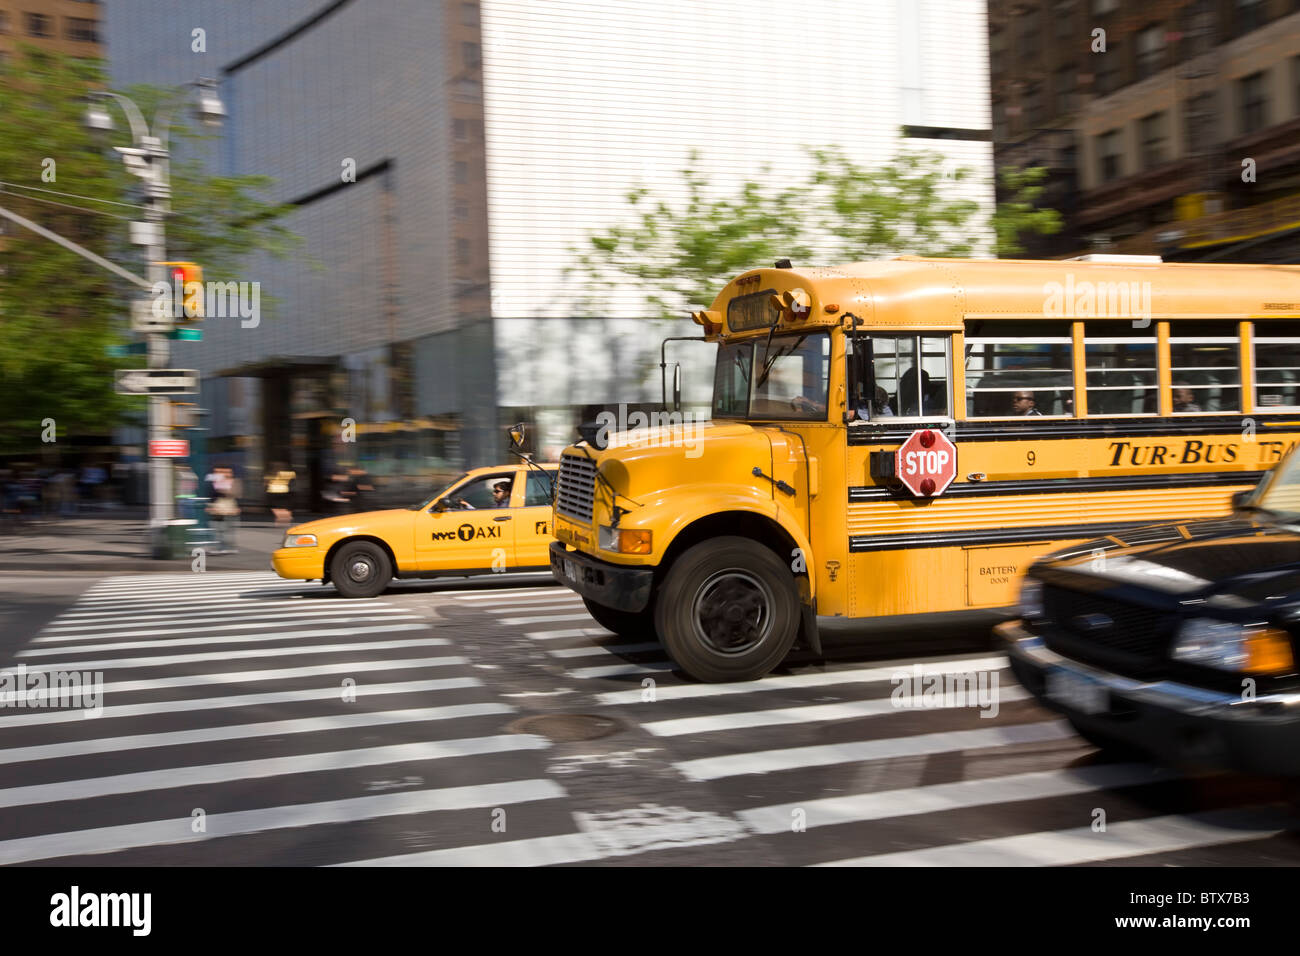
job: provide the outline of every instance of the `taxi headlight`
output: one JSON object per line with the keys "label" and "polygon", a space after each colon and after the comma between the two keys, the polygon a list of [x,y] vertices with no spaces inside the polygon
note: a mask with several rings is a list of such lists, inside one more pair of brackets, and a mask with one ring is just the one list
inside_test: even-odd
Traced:
{"label": "taxi headlight", "polygon": [[283,547],[287,548],[298,547],[316,547],[318,543],[316,535],[312,534],[287,534],[283,543]]}
{"label": "taxi headlight", "polygon": [[632,529],[623,529],[607,526],[600,526],[598,530],[598,545],[600,549],[614,552],[632,554],[651,554],[652,534],[650,530]]}
{"label": "taxi headlight", "polygon": [[1043,589],[1042,582],[1036,578],[1026,576],[1023,580],[1020,593],[1019,608],[1021,616],[1026,619],[1037,619],[1045,616],[1045,610],[1043,602]]}
{"label": "taxi headlight", "polygon": [[1207,618],[1192,618],[1179,628],[1171,653],[1174,660],[1241,673],[1285,673],[1294,669],[1290,635],[1284,631],[1260,625],[1245,625]]}

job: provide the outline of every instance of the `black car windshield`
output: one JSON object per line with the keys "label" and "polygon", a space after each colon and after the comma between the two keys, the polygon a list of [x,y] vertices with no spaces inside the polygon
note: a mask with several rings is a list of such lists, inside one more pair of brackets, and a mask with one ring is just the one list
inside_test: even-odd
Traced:
{"label": "black car windshield", "polygon": [[463,473],[422,501],[418,503],[408,506],[407,510],[418,511],[429,507],[435,501],[453,487],[461,482],[467,477],[468,473]]}
{"label": "black car windshield", "polygon": [[1269,475],[1259,494],[1255,498],[1252,504],[1280,518],[1287,520],[1300,520],[1300,453],[1293,453],[1281,462]]}

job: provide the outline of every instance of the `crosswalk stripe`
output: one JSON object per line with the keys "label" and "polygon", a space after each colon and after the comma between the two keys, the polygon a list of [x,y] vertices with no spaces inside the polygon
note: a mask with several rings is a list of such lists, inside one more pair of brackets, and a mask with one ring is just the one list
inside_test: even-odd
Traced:
{"label": "crosswalk stripe", "polygon": [[633,675],[643,673],[656,673],[672,671],[677,666],[669,661],[640,664],[606,665],[572,669],[567,672],[569,676],[579,679],[589,679]]}
{"label": "crosswalk stripe", "polygon": [[[307,656],[363,650],[368,651],[409,648],[447,646],[449,642],[442,638],[424,638],[386,641],[377,641],[301,646],[243,649],[237,654],[227,651],[181,654],[168,654],[146,657],[74,661],[55,661],[42,664],[44,668],[67,670],[103,670],[115,668],[136,669],[182,664],[229,660],[248,660],[281,656]],[[400,630],[423,629],[421,625],[407,625],[399,627],[358,628],[336,633],[358,634],[370,632],[387,633]],[[469,662],[464,657],[448,657],[440,659],[446,663],[464,664]]]}
{"label": "crosswalk stripe", "polygon": [[473,590],[440,592],[440,595],[465,595],[457,599],[462,602],[493,601],[499,600],[503,597],[519,597],[538,596],[550,600],[558,594],[565,593],[567,589],[553,587],[538,587],[507,589],[496,589],[489,591],[479,589]]}
{"label": "crosswalk stripe", "polygon": [[1068,739],[1075,735],[1065,721],[1045,721],[1036,723],[1003,726],[977,730],[951,731],[902,737],[733,754],[676,762],[675,767],[690,780],[702,781],[749,774],[761,774],[801,768],[998,747],[1002,746]]}
{"label": "crosswalk stripe", "polygon": [[526,633],[526,637],[533,640],[543,640],[566,639],[580,637],[605,637],[612,636],[612,632],[598,627],[590,628],[566,629],[554,631],[532,632]]}
{"label": "crosswalk stripe", "polygon": [[1031,800],[1162,782],[1178,778],[1180,774],[1146,764],[1111,764],[1104,765],[1010,775],[794,802],[735,811],[736,816],[757,834],[791,833],[795,812],[801,810],[806,827],[822,827]]}
{"label": "crosswalk stripe", "polygon": [[[246,611],[250,613],[270,613],[281,611],[291,614],[297,614],[307,610],[330,610],[337,614],[341,609],[372,610],[395,608],[385,602],[362,600],[344,603],[332,599],[328,601],[287,601],[280,598],[270,599],[235,599],[202,603],[203,611],[190,610],[186,611],[187,616],[219,618]],[[88,620],[103,620],[110,617],[114,622],[166,618],[175,612],[175,602],[167,602],[152,610],[128,608],[125,613],[101,610],[61,614],[58,620],[73,626]]]}
{"label": "crosswalk stripe", "polygon": [[519,617],[502,619],[496,622],[503,626],[520,626],[547,623],[585,620],[592,621],[591,615],[585,612],[580,613],[561,615]]}
{"label": "crosswalk stripe", "polygon": [[272,598],[283,600],[303,592],[299,589],[294,590],[241,587],[237,586],[214,589],[192,589],[161,591],[156,594],[124,595],[82,597],[73,605],[73,609],[120,607],[129,607],[141,605],[155,605],[169,603],[176,605],[188,604],[198,600],[221,597]]}
{"label": "crosswalk stripe", "polygon": [[512,713],[516,710],[509,705],[497,703],[475,703],[429,708],[351,713],[158,733],[96,738],[0,750],[0,764],[4,764],[134,750],[291,734],[310,733],[407,723]]}
{"label": "crosswalk stripe", "polygon": [[571,600],[525,601],[512,600],[508,603],[497,606],[478,606],[490,614],[502,615],[516,613],[522,610],[530,612],[546,612],[577,608],[583,608],[581,602],[575,602]]}
{"label": "crosswalk stripe", "polygon": [[[263,634],[211,635],[189,639],[169,638],[165,640],[153,639],[142,641],[105,641],[102,634],[97,639],[86,643],[49,645],[20,651],[16,656],[22,658],[44,657],[74,652],[98,651],[141,648],[167,649],[190,646],[268,642],[292,639],[301,636],[300,632],[273,632]],[[345,627],[305,632],[313,636],[346,635],[358,632]],[[386,620],[367,616],[347,619],[337,622],[352,625]],[[387,619],[399,623],[423,621],[414,615]],[[382,631],[389,632],[398,629],[385,627]],[[310,623],[335,623],[314,621]],[[285,622],[267,622],[272,624]]]}
{"label": "crosswalk stripe", "polygon": [[[182,699],[122,705],[106,706],[97,720],[106,720],[187,712],[341,699],[341,687],[329,687],[206,698]],[[415,681],[395,682],[373,685],[357,684],[354,690],[358,698],[432,692],[483,687],[482,682],[473,676]],[[40,723],[64,723],[87,719],[87,715],[79,710],[13,712],[0,719],[0,732],[9,727],[27,726]]]}
{"label": "crosswalk stripe", "polygon": [[647,643],[592,645],[580,647],[548,650],[547,653],[553,657],[566,659],[590,656],[602,656],[648,652],[653,651],[663,652],[663,646],[657,642],[645,642]]}
{"label": "crosswalk stripe", "polygon": [[430,812],[501,806],[563,798],[567,794],[555,781],[544,779],[531,779],[464,787],[420,790],[206,815],[206,832],[194,834],[190,817],[91,829],[0,841],[0,865],[53,859],[61,857],[100,854],[145,847],[200,842],[225,837],[251,834],[286,828],[297,828]]}
{"label": "crosswalk stripe", "polygon": [[[452,662],[465,663],[465,658],[434,657],[430,658],[411,658],[356,662],[343,662],[255,671],[239,671],[177,676],[147,680],[124,681],[102,685],[104,695],[224,683],[243,684],[285,679],[295,679],[340,674],[351,676],[369,671],[401,670],[442,666]],[[0,717],[0,729],[10,725],[14,718],[8,713]],[[335,695],[340,688],[334,688]]]}
{"label": "crosswalk stripe", "polygon": [[239,586],[244,587],[262,587],[282,589],[291,589],[314,586],[303,580],[292,580],[282,579],[272,574],[262,575],[242,575],[216,574],[208,572],[191,572],[169,580],[138,580],[129,583],[99,584],[87,589],[86,594],[138,594],[143,593],[174,592],[178,586],[203,589]]}
{"label": "crosswalk stripe", "polygon": [[[162,636],[173,634],[190,634],[195,630],[195,626],[172,628],[154,628],[131,631],[132,635],[137,637]],[[266,629],[268,623],[256,621],[249,622],[241,621],[233,623],[216,625],[213,629],[223,632]],[[306,622],[313,624],[347,624],[353,619],[346,615],[336,618],[328,618]],[[390,628],[394,630],[408,630],[426,625],[401,625]],[[85,637],[95,635],[78,633],[70,636]],[[372,630],[385,630],[381,627]]]}
{"label": "crosswalk stripe", "polygon": [[269,618],[283,621],[306,617],[342,614],[346,612],[381,616],[399,614],[412,615],[410,610],[391,606],[373,605],[361,607],[343,607],[336,605],[328,607],[314,607],[298,605],[280,607],[244,608],[215,613],[206,612],[177,614],[155,613],[144,615],[110,615],[101,613],[95,617],[104,623],[97,624],[81,621],[45,628],[41,633],[56,638],[72,633],[88,633],[121,630],[134,631],[153,623],[172,624],[220,625],[225,622],[256,618]]}
{"label": "crosswalk stripe", "polygon": [[[923,697],[905,697],[897,700],[887,697],[866,700],[755,711],[739,711],[695,717],[678,718],[642,723],[641,728],[657,736],[675,736],[798,723],[856,719],[921,710],[952,709],[941,701],[938,705],[927,704]],[[996,697],[998,704],[1029,699],[1030,695],[1021,686],[998,688]],[[962,707],[975,705],[963,703],[951,706]]]}
{"label": "crosswalk stripe", "polygon": [[[767,692],[855,683],[867,683],[890,680],[895,675],[906,673],[910,678],[914,677],[913,662],[883,666],[787,675],[770,675],[760,681],[706,684],[685,684],[662,687],[657,692],[657,700],[681,699]],[[1007,658],[1002,656],[958,659],[928,663],[922,666],[921,675],[976,672],[986,670],[998,670],[1007,666]],[[618,691],[599,694],[596,699],[600,704],[624,705],[640,701],[640,688],[633,690]]]}
{"label": "crosswalk stripe", "polygon": [[1093,831],[1090,826],[1025,834],[908,851],[863,856],[820,864],[824,866],[1010,866],[1073,865],[1268,838],[1285,831],[1288,822],[1278,814],[1258,815],[1252,807],[1184,814],[1109,823],[1104,831]]}
{"label": "crosswalk stripe", "polygon": [[345,770],[392,764],[549,748],[552,744],[547,738],[524,734],[505,734],[485,737],[423,742],[274,757],[208,765],[184,766],[102,777],[0,789],[0,807],[14,807],[160,790],[238,782],[303,773]]}
{"label": "crosswalk stripe", "polygon": [[413,853],[345,863],[340,866],[421,866],[544,866],[597,860],[607,855],[591,836],[585,833],[579,832],[554,836]]}

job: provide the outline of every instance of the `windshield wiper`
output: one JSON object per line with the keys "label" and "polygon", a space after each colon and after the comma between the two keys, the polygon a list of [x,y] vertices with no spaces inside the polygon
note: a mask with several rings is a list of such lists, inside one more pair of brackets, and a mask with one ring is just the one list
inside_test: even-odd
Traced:
{"label": "windshield wiper", "polygon": [[803,333],[788,349],[780,348],[775,354],[768,357],[768,351],[775,325],[769,332],[768,340],[765,347],[762,372],[755,385],[755,389],[761,388],[765,383],[776,360],[785,355],[791,354],[797,350],[809,333]]}

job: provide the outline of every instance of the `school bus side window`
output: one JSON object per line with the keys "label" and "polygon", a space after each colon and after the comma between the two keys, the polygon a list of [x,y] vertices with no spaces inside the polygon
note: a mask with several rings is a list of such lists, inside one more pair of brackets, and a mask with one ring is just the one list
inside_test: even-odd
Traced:
{"label": "school bus side window", "polygon": [[877,404],[883,405],[872,417],[904,416],[945,416],[949,415],[949,337],[911,334],[893,335],[872,334],[871,341]]}
{"label": "school bus side window", "polygon": [[1074,414],[1073,352],[1070,322],[971,321],[967,327],[965,347],[967,417],[980,418],[1035,415],[1066,416]]}
{"label": "school bus side window", "polygon": [[1150,322],[1145,328],[1135,327],[1132,320],[1098,320],[1085,322],[1085,339],[1087,406],[1089,415],[1130,415],[1153,414],[1157,412],[1157,380],[1156,325]]}
{"label": "school bus side window", "polygon": [[1256,371],[1255,403],[1258,410],[1300,410],[1300,322],[1288,321],[1271,321],[1253,323],[1254,362]]}
{"label": "school bus side window", "polygon": [[1240,411],[1240,338],[1237,323],[1230,321],[1175,321],[1170,323],[1169,333],[1171,366],[1171,406],[1174,413]]}

